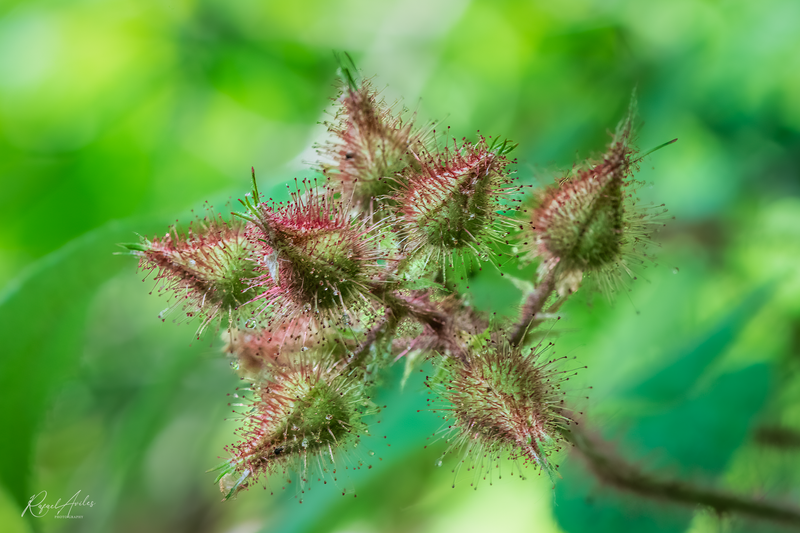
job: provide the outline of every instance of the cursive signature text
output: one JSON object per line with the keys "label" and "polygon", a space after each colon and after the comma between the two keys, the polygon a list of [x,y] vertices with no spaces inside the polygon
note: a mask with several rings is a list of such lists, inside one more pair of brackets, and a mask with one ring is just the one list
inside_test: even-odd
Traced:
{"label": "cursive signature text", "polygon": [[40,493],[32,495],[27,506],[20,515],[24,517],[26,512],[30,512],[32,516],[39,518],[47,515],[51,510],[55,510],[55,518],[82,518],[82,515],[72,515],[73,507],[94,507],[94,502],[90,500],[87,494],[82,501],[79,498],[80,490],[75,493],[69,500],[63,503],[59,497],[55,504],[44,503],[47,496],[47,491],[43,490]]}

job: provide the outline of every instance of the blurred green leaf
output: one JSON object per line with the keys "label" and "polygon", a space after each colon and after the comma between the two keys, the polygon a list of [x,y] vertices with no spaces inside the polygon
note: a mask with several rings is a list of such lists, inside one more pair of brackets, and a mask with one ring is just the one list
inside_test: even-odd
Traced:
{"label": "blurred green leaf", "polygon": [[688,476],[699,474],[711,475],[711,479],[723,473],[733,452],[740,447],[750,431],[754,418],[763,408],[769,395],[771,382],[770,368],[762,363],[738,371],[722,375],[713,384],[710,389],[695,397],[681,402],[669,410],[647,416],[635,421],[625,437],[626,442],[634,444],[637,449],[650,452],[648,468],[668,467],[670,471]]}
{"label": "blurred green leaf", "polygon": [[[14,498],[23,508],[31,494],[31,466],[35,437],[52,394],[65,379],[72,375],[82,353],[87,308],[99,285],[124,268],[134,269],[130,259],[113,255],[115,242],[129,238],[134,228],[139,229],[144,225],[142,220],[113,222],[73,241],[60,250],[40,260],[12,283],[0,296],[0,323],[8,334],[4,340],[4,356],[0,361],[0,404],[8,406],[0,411],[0,427],[9,428],[14,437],[0,440],[0,480]],[[35,382],[35,390],[31,390],[31,381]]]}
{"label": "blurred green leaf", "polygon": [[[723,473],[732,455],[741,445],[755,417],[763,407],[769,393],[770,375],[767,365],[755,365],[746,369],[722,376],[702,395],[682,402],[674,408],[657,415],[628,421],[632,428],[622,437],[623,442],[612,440],[617,450],[627,450],[623,455],[626,461],[636,464],[646,472],[670,476],[682,476],[696,483],[714,486],[718,477]],[[556,484],[556,517],[567,532],[593,531],[597,533],[627,531],[679,532],[685,530],[692,518],[693,509],[673,505],[669,507],[612,489],[607,489],[579,466],[577,457],[570,457],[562,470],[563,480]]]}
{"label": "blurred green leaf", "polygon": [[739,335],[744,327],[772,297],[775,287],[773,282],[755,290],[697,339],[673,355],[665,355],[662,360],[672,362],[627,390],[619,393],[622,400],[637,398],[662,404],[677,401],[689,393],[710,365],[724,354]]}

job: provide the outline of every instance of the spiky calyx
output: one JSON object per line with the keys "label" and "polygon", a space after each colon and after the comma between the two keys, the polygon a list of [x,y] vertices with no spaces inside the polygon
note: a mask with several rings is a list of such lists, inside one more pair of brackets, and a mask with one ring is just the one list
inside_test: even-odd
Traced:
{"label": "spiky calyx", "polygon": [[267,288],[261,299],[274,310],[281,305],[290,316],[309,310],[313,313],[329,313],[333,310],[346,311],[347,307],[370,293],[368,285],[386,271],[377,262],[386,255],[378,247],[378,233],[362,219],[350,215],[348,207],[335,199],[330,188],[318,193],[310,189],[304,193],[294,193],[291,201],[284,205],[263,203],[258,206],[258,220],[251,237],[252,241],[267,244],[255,255],[260,268],[264,273],[254,283]]}
{"label": "spiky calyx", "polygon": [[190,225],[186,232],[180,232],[174,225],[163,238],[144,239],[140,244],[125,245],[132,253],[140,258],[139,269],[156,272],[155,279],[160,282],[159,292],[170,291],[178,298],[172,308],[182,306],[189,318],[200,312],[205,315],[207,323],[220,313],[230,314],[251,299],[245,292],[249,285],[249,280],[256,277],[255,264],[250,257],[252,247],[246,236],[245,222],[237,219],[224,221],[219,217],[210,216]]}
{"label": "spiky calyx", "polygon": [[531,223],[536,233],[541,251],[550,258],[556,259],[568,270],[592,271],[600,269],[616,258],[620,252],[624,226],[623,185],[630,166],[629,149],[623,144],[616,142],[601,163],[583,171],[575,178],[562,181],[559,186],[550,190],[542,201],[540,207],[534,212]]}
{"label": "spiky calyx", "polygon": [[407,182],[395,198],[398,212],[396,229],[405,240],[405,248],[411,255],[421,251],[425,256],[440,258],[456,254],[486,255],[489,244],[500,240],[506,232],[496,224],[506,219],[498,212],[504,209],[501,199],[509,197],[520,189],[512,187],[513,179],[508,175],[507,167],[510,162],[506,157],[510,147],[507,142],[493,146],[483,138],[477,143],[466,142],[419,159],[418,169],[405,171]]}
{"label": "spiky calyx", "polygon": [[382,100],[367,80],[357,83],[345,84],[340,95],[336,100],[339,107],[333,123],[328,124],[328,129],[335,139],[319,150],[323,159],[322,170],[330,179],[335,189],[342,192],[343,198],[349,198],[353,208],[363,211],[380,208],[381,204],[398,187],[398,174],[406,168],[417,164],[409,150],[423,145],[425,133],[414,129],[412,120],[405,120]]}
{"label": "spiky calyx", "polygon": [[638,207],[633,188],[640,184],[631,178],[637,162],[631,142],[633,117],[629,117],[620,124],[608,149],[601,162],[579,171],[575,177],[563,179],[541,196],[537,208],[533,210],[524,240],[528,241],[531,255],[543,258],[542,267],[544,271],[557,268],[559,273],[558,289],[560,294],[576,289],[585,273],[598,275],[601,287],[609,294],[621,282],[621,273],[631,274],[630,263],[644,263],[641,247],[652,244],[652,233],[663,224],[657,219],[664,211],[663,206],[646,208]]}
{"label": "spiky calyx", "polygon": [[292,365],[274,369],[270,377],[263,381],[257,381],[245,392],[252,393],[252,398],[238,405],[246,407],[243,426],[238,430],[241,440],[225,449],[233,456],[223,469],[221,486],[227,498],[256,481],[262,475],[285,474],[291,469],[298,473],[301,487],[310,481],[310,476],[315,473],[321,476],[330,468],[335,467],[337,454],[357,445],[362,435],[369,433],[362,417],[375,411],[360,382],[345,373],[344,366],[327,359],[316,361],[306,358],[298,358]]}
{"label": "spiky calyx", "polygon": [[526,352],[504,341],[498,345],[491,341],[486,342],[470,348],[463,359],[450,359],[444,362],[438,375],[428,380],[428,385],[447,404],[441,407],[432,404],[434,411],[443,410],[447,425],[455,434],[447,441],[451,443],[447,453],[461,449],[465,456],[471,456],[473,464],[479,472],[504,455],[538,466],[550,475],[553,469],[546,455],[558,448],[560,441],[560,429],[566,421],[561,412],[564,394],[560,389],[561,382],[566,379],[565,372],[556,368],[557,359],[546,359],[542,354],[553,345],[539,346]]}

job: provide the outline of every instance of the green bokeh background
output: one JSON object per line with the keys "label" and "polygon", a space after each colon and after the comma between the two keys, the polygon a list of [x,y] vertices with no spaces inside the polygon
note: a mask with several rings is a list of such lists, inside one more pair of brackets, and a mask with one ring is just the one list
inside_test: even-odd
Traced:
{"label": "green bokeh background", "polygon": [[[675,218],[661,234],[657,261],[614,304],[580,295],[567,304],[556,330],[558,350],[589,366],[574,379],[570,395],[594,426],[643,468],[741,493],[800,503],[800,31],[800,3],[794,1],[524,1],[450,0],[274,2],[270,1],[88,1],[7,0],[0,5],[0,329],[0,531],[438,532],[772,531],[768,525],[717,519],[705,512],[617,495],[587,475],[577,457],[560,456],[562,479],[555,486],[536,474],[522,483],[515,475],[471,490],[472,475],[462,473],[452,490],[452,463],[434,467],[442,446],[425,439],[440,426],[434,415],[425,412],[421,380],[414,376],[401,391],[402,362],[388,372],[377,402],[388,406],[373,437],[362,444],[382,459],[341,484],[358,489],[358,499],[333,487],[315,487],[299,506],[293,488],[253,489],[224,504],[208,470],[232,436],[225,395],[237,385],[214,334],[193,342],[194,324],[176,326],[156,318],[166,302],[149,294],[132,258],[115,255],[116,243],[161,233],[177,218],[188,219],[208,202],[223,212],[247,190],[251,164],[269,196],[285,195],[286,180],[312,176],[313,143],[325,139],[323,111],[334,97],[335,51],[347,50],[390,102],[400,98],[422,123],[441,118],[457,136],[505,135],[519,142],[517,173],[524,183],[545,184],[574,163],[602,150],[636,87],[642,121],[639,146],[646,149],[677,136],[680,141],[641,162],[642,200],[666,204]],[[509,315],[521,296],[512,283],[492,273],[471,282],[474,305]],[[30,497],[47,489],[49,504],[80,491],[96,505],[72,511],[83,519],[19,518]]]}

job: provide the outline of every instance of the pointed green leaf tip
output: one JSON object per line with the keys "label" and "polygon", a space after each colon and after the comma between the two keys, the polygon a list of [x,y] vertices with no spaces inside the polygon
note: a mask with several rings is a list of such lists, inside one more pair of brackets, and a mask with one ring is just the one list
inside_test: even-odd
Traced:
{"label": "pointed green leaf tip", "polygon": [[243,213],[231,212],[232,215],[248,222],[258,224],[259,211],[260,195],[257,184],[254,167],[251,167],[252,187],[252,191],[245,196],[244,200],[240,199],[238,200],[247,211],[247,213]]}
{"label": "pointed green leaf tip", "polygon": [[358,69],[349,53],[345,52],[341,54],[334,52],[334,56],[339,64],[339,69],[341,77],[346,81],[351,91],[357,91],[359,87],[359,79]]}
{"label": "pointed green leaf tip", "polygon": [[239,491],[245,489],[248,485],[246,482],[251,475],[251,471],[249,469],[245,469],[243,473],[237,478],[234,472],[225,474],[219,481],[221,490],[223,493],[223,501],[226,501],[237,495]]}
{"label": "pointed green leaf tip", "polygon": [[251,166],[251,175],[253,190],[253,199],[256,205],[260,200],[260,194],[257,186],[257,182],[254,168],[255,167]]}
{"label": "pointed green leaf tip", "polygon": [[146,252],[148,249],[148,247],[140,243],[120,243],[119,246],[123,247],[132,252]]}
{"label": "pointed green leaf tip", "polygon": [[488,151],[495,153],[500,156],[506,156],[520,145],[518,143],[513,142],[508,139],[502,139],[502,141],[500,137],[495,137],[488,145]]}
{"label": "pointed green leaf tip", "polygon": [[661,149],[678,141],[678,139],[676,138],[661,144],[650,150],[645,153],[639,157],[638,156],[637,161],[640,161],[649,155]]}

